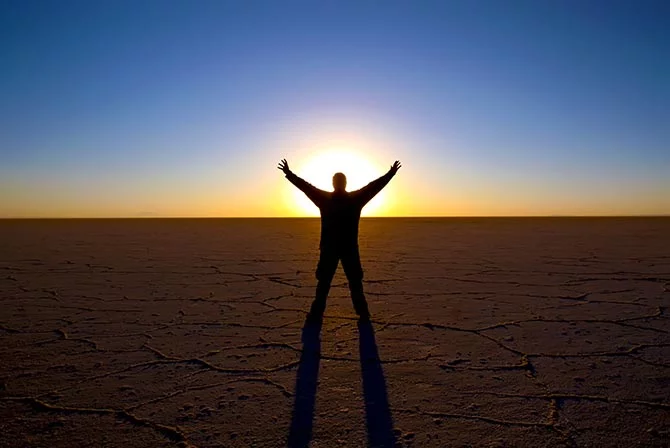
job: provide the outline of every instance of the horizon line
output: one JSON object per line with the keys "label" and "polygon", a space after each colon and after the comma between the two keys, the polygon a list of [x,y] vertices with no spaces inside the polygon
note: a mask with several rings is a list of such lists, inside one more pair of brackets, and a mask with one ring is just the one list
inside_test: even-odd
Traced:
{"label": "horizon line", "polygon": [[[422,215],[400,216],[361,216],[361,219],[516,219],[527,218],[531,219],[546,218],[656,218],[670,218],[670,214],[651,214],[609,215],[571,215],[567,214],[565,215]],[[86,216],[66,216],[62,217],[46,216],[44,217],[0,217],[0,221],[17,220],[118,220],[122,219],[135,220],[178,219],[320,219],[320,216],[100,216],[96,217]]]}

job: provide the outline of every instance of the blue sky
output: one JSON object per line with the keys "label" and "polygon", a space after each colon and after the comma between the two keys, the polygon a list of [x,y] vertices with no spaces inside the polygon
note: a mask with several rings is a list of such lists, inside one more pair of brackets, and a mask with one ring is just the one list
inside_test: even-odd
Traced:
{"label": "blue sky", "polygon": [[399,200],[389,214],[427,215],[612,214],[670,214],[670,7],[665,1],[420,1],[416,2],[202,1],[25,1],[0,3],[0,158],[0,216],[135,216],[145,214],[165,216],[265,216],[295,214],[288,205],[277,207],[271,192],[287,187],[274,167],[280,157],[296,161],[333,143],[373,157],[381,167],[400,157],[405,166],[393,188]]}

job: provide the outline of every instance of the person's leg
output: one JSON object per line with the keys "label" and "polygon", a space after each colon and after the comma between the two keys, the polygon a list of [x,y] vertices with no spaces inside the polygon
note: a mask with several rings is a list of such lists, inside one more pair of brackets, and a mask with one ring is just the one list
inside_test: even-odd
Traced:
{"label": "person's leg", "polygon": [[316,289],[315,299],[311,306],[310,313],[310,317],[317,318],[321,317],[325,311],[326,301],[330,288],[332,280],[336,271],[339,260],[337,253],[330,251],[321,250],[320,257],[316,272],[316,277],[318,281]]}
{"label": "person's leg", "polygon": [[361,265],[358,247],[345,251],[342,257],[342,265],[348,280],[352,301],[355,310],[358,315],[363,318],[369,318],[369,312],[368,307],[363,290],[363,270]]}

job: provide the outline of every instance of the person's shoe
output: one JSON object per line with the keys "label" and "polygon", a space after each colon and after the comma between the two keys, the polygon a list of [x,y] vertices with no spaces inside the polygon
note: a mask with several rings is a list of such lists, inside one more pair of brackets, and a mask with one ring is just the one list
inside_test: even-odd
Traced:
{"label": "person's shoe", "polygon": [[357,313],[359,317],[359,321],[364,322],[369,322],[371,317],[369,310],[366,308],[361,310],[357,310]]}
{"label": "person's shoe", "polygon": [[360,315],[358,321],[359,323],[363,323],[366,324],[371,322],[371,316],[368,314],[364,314],[366,315]]}
{"label": "person's shoe", "polygon": [[307,315],[306,320],[307,324],[314,325],[323,323],[322,322],[323,318],[323,314],[318,312],[312,311],[310,311]]}
{"label": "person's shoe", "polygon": [[314,300],[311,305],[310,308],[309,314],[320,315],[324,315],[326,306],[324,302],[318,300]]}

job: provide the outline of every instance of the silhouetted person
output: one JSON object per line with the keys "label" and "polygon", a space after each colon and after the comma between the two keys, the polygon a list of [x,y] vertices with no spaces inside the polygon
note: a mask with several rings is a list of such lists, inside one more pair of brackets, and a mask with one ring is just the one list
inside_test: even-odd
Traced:
{"label": "silhouetted person", "polygon": [[346,192],[346,176],[342,173],[337,173],[332,177],[334,192],[320,190],[296,175],[290,170],[287,162],[284,158],[277,167],[285,173],[287,179],[307,195],[310,200],[319,208],[321,217],[320,257],[316,272],[317,283],[316,294],[309,315],[312,320],[320,319],[325,310],[326,301],[332,280],[340,260],[348,281],[354,308],[361,319],[369,319],[370,314],[363,290],[363,271],[361,265],[358,246],[358,231],[361,212],[364,206],[387,185],[402,165],[396,160],[387,173],[360,189],[352,192]]}

